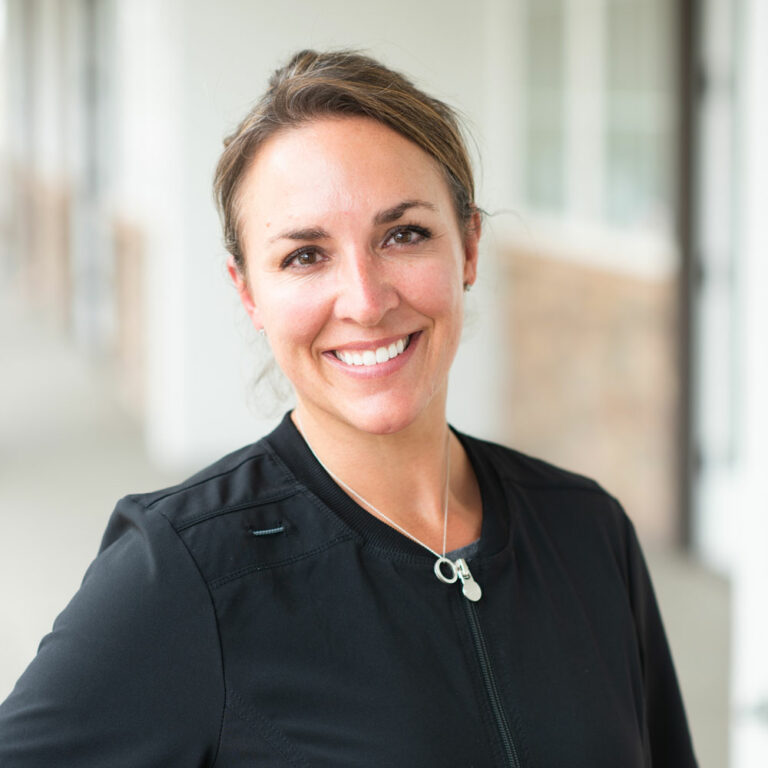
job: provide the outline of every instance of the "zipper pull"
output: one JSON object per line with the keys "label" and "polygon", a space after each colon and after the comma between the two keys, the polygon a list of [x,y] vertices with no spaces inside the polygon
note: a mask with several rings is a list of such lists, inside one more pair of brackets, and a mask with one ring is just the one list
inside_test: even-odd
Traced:
{"label": "zipper pull", "polygon": [[462,584],[462,591],[465,597],[471,601],[476,602],[480,600],[482,596],[482,588],[474,579],[465,560],[462,557],[455,562],[457,574]]}
{"label": "zipper pull", "polygon": [[[471,601],[476,602],[480,600],[482,596],[482,590],[480,586],[474,579],[464,558],[459,558],[455,562],[444,556],[438,556],[434,566],[434,572],[437,578],[444,583],[448,584],[452,584],[460,579],[462,586],[462,591],[465,597]],[[447,575],[443,568],[448,571]]]}

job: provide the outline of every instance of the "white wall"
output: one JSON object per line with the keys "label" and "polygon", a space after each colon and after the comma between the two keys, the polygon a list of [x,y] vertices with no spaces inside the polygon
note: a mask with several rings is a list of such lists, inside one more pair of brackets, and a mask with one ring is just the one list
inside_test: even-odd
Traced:
{"label": "white wall", "polygon": [[765,337],[768,326],[768,227],[765,212],[768,207],[768,64],[768,5],[761,0],[745,0],[737,5],[724,0],[706,0],[702,57],[705,62],[708,86],[701,104],[701,141],[699,151],[699,250],[705,277],[698,300],[697,439],[701,448],[702,466],[696,490],[695,538],[698,552],[709,565],[730,576],[732,588],[732,719],[731,768],[761,768],[768,763],[768,565],[765,554],[768,541],[768,491],[766,487],[768,408],[768,344]]}
{"label": "white wall", "polygon": [[734,534],[735,554],[732,564],[734,591],[733,656],[734,731],[733,768],[763,768],[768,762],[768,563],[768,488],[766,484],[768,411],[768,343],[765,338],[768,327],[768,226],[765,219],[768,208],[768,68],[768,5],[762,0],[743,0],[741,21],[743,38],[740,60],[742,97],[741,123],[738,144],[741,161],[739,190],[742,317],[743,368],[740,372],[741,415],[739,450],[733,478],[734,493],[730,504],[720,510]]}

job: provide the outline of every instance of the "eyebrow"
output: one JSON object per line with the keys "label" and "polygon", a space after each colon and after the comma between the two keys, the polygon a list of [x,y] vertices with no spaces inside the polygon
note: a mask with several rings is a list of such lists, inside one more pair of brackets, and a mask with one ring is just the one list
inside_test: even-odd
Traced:
{"label": "eyebrow", "polygon": [[314,241],[324,239],[329,237],[328,233],[321,228],[315,227],[310,227],[294,230],[288,230],[280,233],[271,238],[268,242],[272,243],[282,239],[287,239],[301,241]]}
{"label": "eyebrow", "polygon": [[[414,199],[404,201],[395,206],[378,212],[374,218],[374,224],[379,225],[392,223],[400,219],[409,210],[413,208],[425,208],[432,211],[436,211],[436,206],[428,202]],[[272,243],[282,239],[286,239],[298,241],[315,241],[329,238],[330,236],[327,231],[319,227],[308,227],[294,230],[286,230],[270,238],[269,242]]]}
{"label": "eyebrow", "polygon": [[426,208],[434,212],[437,208],[432,204],[428,202],[420,200],[407,200],[391,208],[378,212],[374,218],[374,223],[378,225],[390,223],[397,221],[409,210],[413,208]]}

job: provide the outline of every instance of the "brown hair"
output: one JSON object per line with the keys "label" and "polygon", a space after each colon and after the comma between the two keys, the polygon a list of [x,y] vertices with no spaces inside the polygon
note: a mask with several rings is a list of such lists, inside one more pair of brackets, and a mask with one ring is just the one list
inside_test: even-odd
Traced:
{"label": "brown hair", "polygon": [[266,92],[224,143],[225,148],[219,160],[214,177],[214,192],[224,231],[225,245],[240,271],[245,272],[238,217],[238,196],[240,185],[258,150],[268,138],[282,130],[299,125],[318,117],[339,115],[366,116],[385,124],[414,143],[436,160],[446,176],[459,222],[466,227],[475,211],[473,171],[456,112],[446,104],[423,93],[410,80],[367,56],[351,51],[321,52],[305,50],[294,55],[287,64],[273,73]]}

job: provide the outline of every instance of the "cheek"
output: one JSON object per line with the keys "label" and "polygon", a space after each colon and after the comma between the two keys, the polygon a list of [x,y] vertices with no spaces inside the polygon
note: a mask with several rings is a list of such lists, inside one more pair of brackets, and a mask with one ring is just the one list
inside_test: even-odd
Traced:
{"label": "cheek", "polygon": [[444,263],[427,269],[414,268],[405,278],[402,282],[405,297],[409,304],[418,309],[420,313],[433,318],[443,318],[447,315],[455,318],[457,323],[461,323],[463,315],[463,293],[459,275],[455,270],[446,269]]}
{"label": "cheek", "polygon": [[311,286],[272,286],[267,297],[263,297],[262,314],[265,329],[276,354],[284,347],[305,345],[312,341],[323,326],[328,316],[328,305],[320,291],[312,290]]}

